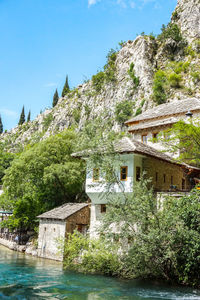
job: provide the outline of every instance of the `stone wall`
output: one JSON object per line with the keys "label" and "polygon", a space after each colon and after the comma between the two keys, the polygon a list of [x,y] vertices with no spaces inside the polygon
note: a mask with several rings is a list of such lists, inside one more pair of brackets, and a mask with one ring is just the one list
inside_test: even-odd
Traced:
{"label": "stone wall", "polygon": [[63,257],[63,254],[58,252],[58,239],[64,239],[65,237],[65,233],[66,221],[55,220],[51,219],[42,219],[41,218],[39,227],[38,246],[38,256],[51,259],[58,260],[62,261]]}
{"label": "stone wall", "polygon": [[143,167],[144,169],[147,173],[147,178],[151,178],[152,179],[152,183],[155,189],[155,190],[162,191],[169,191],[171,185],[175,185],[177,188],[177,190],[183,190],[182,188],[182,179],[186,180],[185,181],[185,188],[184,190],[189,190],[190,188],[190,183],[188,178],[185,174],[184,171],[181,166],[163,161],[153,158],[148,157],[150,158],[144,158],[143,163]]}

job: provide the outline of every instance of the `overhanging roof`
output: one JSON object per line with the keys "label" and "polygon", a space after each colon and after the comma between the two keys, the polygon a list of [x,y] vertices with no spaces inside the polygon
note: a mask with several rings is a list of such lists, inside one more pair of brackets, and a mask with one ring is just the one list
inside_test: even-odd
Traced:
{"label": "overhanging roof", "polygon": [[130,123],[136,122],[138,121],[154,119],[160,117],[167,116],[171,116],[177,114],[185,113],[189,111],[190,110],[191,111],[200,110],[200,99],[198,98],[188,98],[184,100],[172,101],[172,102],[159,105],[151,109],[149,109],[143,113],[133,118],[132,118],[125,122],[126,126]]}
{"label": "overhanging roof", "polygon": [[37,218],[44,219],[52,219],[63,220],[67,219],[67,218],[90,204],[86,203],[68,203],[53,209],[38,216],[37,217]]}

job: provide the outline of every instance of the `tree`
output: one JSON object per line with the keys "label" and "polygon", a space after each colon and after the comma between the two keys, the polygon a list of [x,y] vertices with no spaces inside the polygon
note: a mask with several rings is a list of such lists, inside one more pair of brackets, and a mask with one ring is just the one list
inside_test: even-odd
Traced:
{"label": "tree", "polygon": [[175,124],[169,129],[160,134],[159,139],[163,144],[167,150],[168,152],[175,153],[179,152],[179,160],[191,164],[198,166],[200,166],[200,121],[198,120],[192,120],[191,118],[190,122],[185,122],[181,120]]}
{"label": "tree", "polygon": [[30,122],[31,114],[31,112],[30,109],[27,117],[27,122]]}
{"label": "tree", "polygon": [[3,125],[1,117],[1,114],[0,117],[0,134],[4,133],[3,132]]}
{"label": "tree", "polygon": [[58,92],[56,88],[55,94],[54,92],[52,107],[53,106],[54,107],[57,105],[59,98]]}
{"label": "tree", "polygon": [[66,76],[66,80],[62,91],[62,97],[64,97],[67,93],[68,95],[68,93],[70,90],[68,82],[68,76]]}
{"label": "tree", "polygon": [[13,216],[10,220],[10,225],[28,228],[32,228],[37,224],[36,220],[36,216],[41,213],[67,202],[81,201],[84,198],[83,185],[85,174],[84,162],[70,156],[74,150],[77,143],[77,136],[71,129],[54,136],[52,136],[45,140],[26,149],[13,160],[11,167],[7,170],[3,180],[3,184],[6,195],[7,202],[3,208],[12,207],[13,211]]}
{"label": "tree", "polygon": [[24,106],[23,106],[22,110],[18,124],[18,125],[22,125],[25,121],[25,117]]}

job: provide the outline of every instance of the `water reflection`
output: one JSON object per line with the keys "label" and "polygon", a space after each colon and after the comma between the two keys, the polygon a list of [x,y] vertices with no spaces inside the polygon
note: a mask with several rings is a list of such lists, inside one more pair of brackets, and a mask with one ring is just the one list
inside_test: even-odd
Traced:
{"label": "water reflection", "polygon": [[200,292],[190,289],[171,287],[164,285],[147,283],[139,281],[128,281],[105,277],[103,276],[94,276],[81,274],[77,274],[63,271],[61,263],[48,260],[35,258],[27,255],[11,251],[5,248],[0,246],[0,299],[61,299],[84,300],[97,300],[102,299],[106,300],[127,299],[139,300],[144,299],[170,299],[175,300],[184,299],[193,300],[200,299]]}

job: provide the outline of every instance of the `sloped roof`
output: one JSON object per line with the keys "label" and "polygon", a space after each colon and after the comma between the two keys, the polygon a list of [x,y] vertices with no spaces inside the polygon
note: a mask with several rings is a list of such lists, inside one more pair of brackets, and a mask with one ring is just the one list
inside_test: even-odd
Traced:
{"label": "sloped roof", "polygon": [[[200,171],[200,169],[186,164],[184,163],[180,163],[176,161],[171,157],[162,152],[161,152],[150,146],[144,143],[140,142],[136,140],[131,137],[123,137],[121,140],[117,141],[114,145],[114,152],[123,154],[124,153],[135,153],[139,154],[156,158],[165,161],[185,167]],[[72,154],[73,157],[86,157],[93,153],[91,152],[93,151],[89,150],[87,151],[83,151],[76,153]],[[97,149],[96,152],[99,153],[107,153],[102,149]]]}
{"label": "sloped roof", "polygon": [[161,126],[163,126],[165,125],[177,123],[179,120],[179,119],[175,117],[173,117],[169,118],[160,120],[155,120],[150,122],[146,122],[137,124],[134,124],[128,127],[128,131],[130,132],[132,131],[141,130],[145,129],[150,128]]}
{"label": "sloped roof", "polygon": [[174,101],[173,101],[169,103],[162,104],[158,106],[148,110],[141,114],[133,118],[132,118],[125,122],[125,124],[138,121],[152,119],[164,116],[168,116],[176,114],[185,113],[188,111],[200,110],[200,99],[196,98],[188,98],[184,100]]}
{"label": "sloped roof", "polygon": [[37,217],[37,218],[44,219],[54,219],[63,220],[67,219],[67,218],[80,210],[85,207],[89,205],[88,203],[68,203],[53,209],[42,214],[38,216]]}

